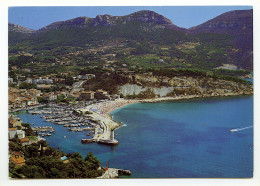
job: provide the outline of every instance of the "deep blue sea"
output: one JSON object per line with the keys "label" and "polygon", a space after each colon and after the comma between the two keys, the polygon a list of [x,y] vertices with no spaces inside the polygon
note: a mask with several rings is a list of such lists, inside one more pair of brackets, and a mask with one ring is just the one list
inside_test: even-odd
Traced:
{"label": "deep blue sea", "polygon": [[84,156],[91,151],[101,161],[103,167],[108,162],[110,167],[128,169],[132,171],[130,178],[228,178],[253,177],[253,128],[249,128],[235,132],[230,132],[230,129],[242,128],[253,125],[253,96],[240,96],[236,97],[197,99],[170,102],[150,103],[138,103],[126,106],[114,111],[111,113],[114,119],[121,122],[126,125],[116,130],[116,138],[119,142],[119,145],[113,147],[94,143],[92,144],[81,144],[81,139],[86,137],[85,132],[70,132],[65,127],[46,122],[38,115],[31,115],[25,112],[17,113],[24,122],[32,123],[36,126],[43,125],[53,126],[56,130],[56,134],[46,138],[49,144],[66,152],[79,152]]}

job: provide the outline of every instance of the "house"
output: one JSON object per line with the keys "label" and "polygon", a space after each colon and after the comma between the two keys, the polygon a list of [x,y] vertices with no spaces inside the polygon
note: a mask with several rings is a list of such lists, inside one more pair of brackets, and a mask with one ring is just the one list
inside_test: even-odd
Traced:
{"label": "house", "polygon": [[19,139],[26,137],[25,136],[25,131],[21,130],[17,130],[17,133],[16,133]]}
{"label": "house", "polygon": [[30,78],[28,78],[24,81],[27,83],[32,84],[33,82],[34,81]]}
{"label": "house", "polygon": [[57,99],[57,95],[55,93],[51,92],[49,93],[47,93],[42,96],[43,98],[49,101],[53,101]]}
{"label": "house", "polygon": [[9,128],[8,131],[8,137],[9,139],[13,139],[15,136],[17,132],[17,128],[16,127],[14,128]]}
{"label": "house", "polygon": [[82,79],[82,75],[78,75],[77,78],[78,79]]}
{"label": "house", "polygon": [[163,59],[159,59],[159,62],[164,62],[164,60]]}
{"label": "house", "polygon": [[94,99],[94,94],[96,93],[92,91],[83,91],[82,93],[81,91],[80,98],[86,100],[90,100]]}
{"label": "house", "polygon": [[16,134],[19,139],[24,138],[25,138],[25,131],[21,130],[17,130],[17,128],[9,128],[8,131],[8,138],[11,139],[15,138]]}
{"label": "house", "polygon": [[96,76],[93,74],[86,74],[84,75],[79,75],[78,74],[77,79],[79,79],[87,80],[93,78]]}
{"label": "house", "polygon": [[31,72],[31,70],[26,68],[25,69],[21,69],[22,71],[27,72]]}
{"label": "house", "polygon": [[36,85],[38,81],[36,80],[38,79],[33,79],[32,82],[32,84]]}
{"label": "house", "polygon": [[12,152],[11,155],[11,159],[10,157],[11,161],[16,165],[14,166],[20,166],[25,165],[25,163],[24,156],[22,152]]}
{"label": "house", "polygon": [[29,90],[28,90],[31,94],[37,96],[41,96],[41,91],[36,89],[31,89]]}
{"label": "house", "polygon": [[52,87],[53,85],[39,84],[37,84],[37,88],[42,89],[48,89]]}
{"label": "house", "polygon": [[48,78],[47,76],[44,80],[43,78],[43,82],[47,84],[53,84],[53,80]]}
{"label": "house", "polygon": [[73,93],[68,95],[68,97],[77,98],[75,99],[80,98],[80,93],[73,92]]}
{"label": "house", "polygon": [[8,83],[13,83],[13,78],[8,78]]}
{"label": "house", "polygon": [[65,79],[63,78],[53,78],[53,82],[61,83],[65,83]]}
{"label": "house", "polygon": [[30,145],[30,141],[29,138],[25,137],[26,138],[21,138],[20,141],[22,145],[22,146],[29,145]]}
{"label": "house", "polygon": [[9,122],[12,126],[16,128],[16,127],[20,126],[18,127],[21,127],[23,122],[22,121],[19,117],[19,119],[9,118]]}
{"label": "house", "polygon": [[109,97],[108,93],[106,91],[102,90],[97,90],[94,95],[95,98],[98,99],[108,99]]}
{"label": "house", "polygon": [[19,68],[16,66],[12,66],[11,69],[13,70],[17,70]]}

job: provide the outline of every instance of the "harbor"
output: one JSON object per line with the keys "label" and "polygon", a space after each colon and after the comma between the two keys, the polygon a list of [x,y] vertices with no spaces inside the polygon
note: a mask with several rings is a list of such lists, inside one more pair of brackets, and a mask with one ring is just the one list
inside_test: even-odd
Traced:
{"label": "harbor", "polygon": [[[68,106],[60,105],[52,103],[46,107],[39,109],[29,110],[28,113],[34,115],[38,115],[47,122],[50,122],[56,125],[61,125],[69,131],[74,132],[78,132],[89,131],[84,135],[93,137],[91,139],[87,138],[82,138],[81,143],[89,143],[96,142],[102,144],[113,145],[117,145],[118,141],[114,137],[114,130],[121,125],[112,120],[108,115],[106,116],[92,110],[89,110],[88,107],[78,108],[73,108],[72,106]],[[34,127],[33,130],[38,133],[38,135],[43,137],[47,136],[51,136],[53,132],[56,132],[53,128],[51,129],[47,127]],[[87,114],[81,114],[83,113],[89,113]]]}
{"label": "harbor", "polygon": [[55,134],[55,131],[53,127],[49,126],[35,126],[37,127],[32,127],[32,130],[37,134],[39,134],[37,135],[43,137],[47,136],[51,136],[54,132]]}
{"label": "harbor", "polygon": [[[74,132],[70,131],[63,125],[47,122],[39,115],[34,115],[30,114],[26,111],[20,112],[18,116],[26,123],[34,123],[33,127],[38,126],[52,126],[55,130],[55,134],[44,137],[50,145],[67,153],[79,152],[84,155],[91,151],[100,161],[103,168],[108,161],[111,166],[121,169],[127,169],[132,171],[131,178],[146,178],[187,177],[191,176],[210,177],[213,170],[215,176],[226,176],[231,177],[246,176],[250,176],[249,171],[252,167],[252,138],[253,128],[251,128],[237,132],[229,132],[229,130],[245,127],[252,123],[252,96],[241,96],[239,97],[214,98],[186,100],[175,102],[142,103],[134,104],[118,109],[110,113],[115,121],[122,121],[122,127],[115,129],[115,137],[119,144],[115,146],[105,145],[92,141],[95,131],[91,130],[79,132]],[[226,158],[235,153],[237,154],[236,158]],[[91,143],[82,143],[82,139],[86,139]],[[247,110],[243,109],[244,104],[250,109]],[[213,154],[217,158],[213,161],[211,158]],[[245,162],[242,166],[238,163],[242,160]],[[201,148],[197,148],[197,143],[201,143]],[[223,160],[225,164],[223,166],[219,166]],[[185,112],[182,111],[186,108],[191,108]],[[90,132],[93,132],[90,136],[85,135]],[[95,122],[89,117],[90,123]],[[235,119],[232,113],[237,113]],[[175,167],[171,164],[174,159]],[[96,105],[92,104],[93,110]],[[172,135],[167,135],[170,131]],[[194,158],[190,158],[190,153]],[[85,117],[91,116],[90,114]]]}

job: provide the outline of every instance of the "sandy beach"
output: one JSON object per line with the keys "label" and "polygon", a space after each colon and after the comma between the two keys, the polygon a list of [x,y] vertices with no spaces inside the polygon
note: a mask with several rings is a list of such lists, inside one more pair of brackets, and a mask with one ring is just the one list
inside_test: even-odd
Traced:
{"label": "sandy beach", "polygon": [[226,93],[222,95],[187,95],[172,97],[164,97],[149,99],[124,99],[122,98],[114,100],[109,100],[105,101],[90,105],[86,107],[85,111],[91,111],[97,113],[102,116],[105,117],[110,117],[110,113],[115,110],[119,108],[123,107],[130,104],[137,103],[148,103],[164,101],[170,101],[188,99],[198,98],[215,97],[221,97],[232,96],[241,95],[238,93]]}
{"label": "sandy beach", "polygon": [[103,116],[107,116],[109,117],[110,112],[124,106],[134,103],[141,102],[141,100],[133,100],[117,99],[118,100],[110,101],[105,101],[98,103],[90,105],[86,108],[90,111],[93,111]]}
{"label": "sandy beach", "polygon": [[[114,121],[113,120],[110,114],[113,111],[124,106],[135,103],[148,103],[164,101],[168,101],[198,98],[204,97],[216,97],[216,95],[185,95],[187,96],[169,97],[163,97],[159,98],[149,99],[137,100],[139,99],[131,100],[121,99],[104,101],[90,105],[83,109],[80,109],[83,113],[87,111],[91,112],[91,114],[89,114],[99,125],[96,126],[95,130],[95,134],[93,138],[94,140],[98,142],[100,140],[109,142],[113,141],[116,145],[118,142],[114,137],[113,133],[115,129],[121,126],[120,124]],[[231,96],[240,95],[237,93],[225,93],[227,94],[217,96],[217,97],[222,96]]]}

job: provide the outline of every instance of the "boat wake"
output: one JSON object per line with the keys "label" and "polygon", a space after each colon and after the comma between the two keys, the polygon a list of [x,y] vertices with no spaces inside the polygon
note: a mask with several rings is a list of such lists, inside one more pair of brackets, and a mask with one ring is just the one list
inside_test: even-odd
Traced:
{"label": "boat wake", "polygon": [[121,124],[118,128],[114,129],[117,130],[121,128],[122,127],[128,126],[126,124],[122,123]]}
{"label": "boat wake", "polygon": [[254,126],[249,126],[247,127],[234,129],[231,129],[230,132],[235,132],[247,129],[252,128]]}

